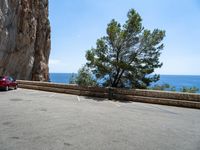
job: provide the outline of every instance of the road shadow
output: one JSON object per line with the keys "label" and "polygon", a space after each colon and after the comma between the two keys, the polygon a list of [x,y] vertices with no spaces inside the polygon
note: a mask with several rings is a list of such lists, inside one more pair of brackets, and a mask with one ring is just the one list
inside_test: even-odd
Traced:
{"label": "road shadow", "polygon": [[92,100],[99,102],[108,101],[118,102],[125,103],[133,103],[133,101],[123,100],[110,99],[106,98],[93,97],[89,96],[83,96],[85,99]]}
{"label": "road shadow", "polygon": [[4,93],[9,92],[9,90],[7,91],[3,90],[5,89],[0,89],[0,93]]}
{"label": "road shadow", "polygon": [[1,88],[0,91],[0,93],[4,93],[9,92],[15,90],[13,89],[9,89],[7,92],[6,90]]}

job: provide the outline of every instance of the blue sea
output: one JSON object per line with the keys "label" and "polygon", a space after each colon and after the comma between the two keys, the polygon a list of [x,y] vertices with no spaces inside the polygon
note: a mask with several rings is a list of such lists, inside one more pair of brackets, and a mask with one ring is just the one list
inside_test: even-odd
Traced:
{"label": "blue sea", "polygon": [[62,83],[67,84],[71,81],[70,80],[72,77],[74,73],[50,73],[50,81],[56,83]]}
{"label": "blue sea", "polygon": [[[200,89],[200,76],[183,75],[161,75],[159,81],[153,84],[161,85],[166,83],[171,85],[172,86],[176,87],[177,91],[178,90],[184,86],[188,87],[192,87],[194,86]],[[71,76],[72,78],[73,73],[50,73],[50,78],[51,82],[60,83],[68,84],[70,80]],[[199,92],[200,94],[200,91]]]}
{"label": "blue sea", "polygon": [[[176,90],[179,91],[183,86],[188,87],[194,87],[194,86],[200,89],[200,76],[184,75],[160,75],[160,80],[155,83],[152,84],[156,85],[154,84],[159,85],[165,84],[165,83],[170,85],[176,87]],[[200,91],[199,92],[200,94]]]}

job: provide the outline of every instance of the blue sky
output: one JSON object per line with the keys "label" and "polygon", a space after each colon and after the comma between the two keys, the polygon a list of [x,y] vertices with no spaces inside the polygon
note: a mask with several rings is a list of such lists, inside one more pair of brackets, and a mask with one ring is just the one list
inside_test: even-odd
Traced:
{"label": "blue sky", "polygon": [[144,27],[151,30],[155,28],[166,30],[166,37],[164,41],[165,46],[160,59],[164,66],[160,69],[156,70],[156,73],[164,74],[183,75],[200,75],[200,0],[133,0],[50,0],[50,19],[52,31],[52,45],[50,59],[50,72],[62,73],[71,72],[77,72],[80,67],[86,63],[85,52],[92,47],[95,47],[96,39],[105,35],[107,25],[113,17],[122,24],[125,22],[127,13],[132,7],[140,14],[143,19],[143,23]]}

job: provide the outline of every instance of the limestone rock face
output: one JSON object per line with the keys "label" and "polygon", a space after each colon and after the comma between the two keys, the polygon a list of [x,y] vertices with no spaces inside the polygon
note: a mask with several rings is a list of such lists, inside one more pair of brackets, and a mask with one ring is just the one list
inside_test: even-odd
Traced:
{"label": "limestone rock face", "polygon": [[48,0],[0,0],[0,75],[9,75],[14,77],[17,79],[30,80],[45,81],[49,81],[49,73],[48,64],[50,52],[50,25],[48,17]]}

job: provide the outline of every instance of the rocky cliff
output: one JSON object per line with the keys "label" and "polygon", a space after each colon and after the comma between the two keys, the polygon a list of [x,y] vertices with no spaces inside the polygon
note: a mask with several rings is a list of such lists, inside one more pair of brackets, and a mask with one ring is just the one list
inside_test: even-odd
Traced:
{"label": "rocky cliff", "polygon": [[47,81],[49,78],[49,74],[48,63],[50,51],[50,25],[48,17],[48,0],[0,0],[0,75],[9,75],[14,77],[18,79],[32,80]]}

